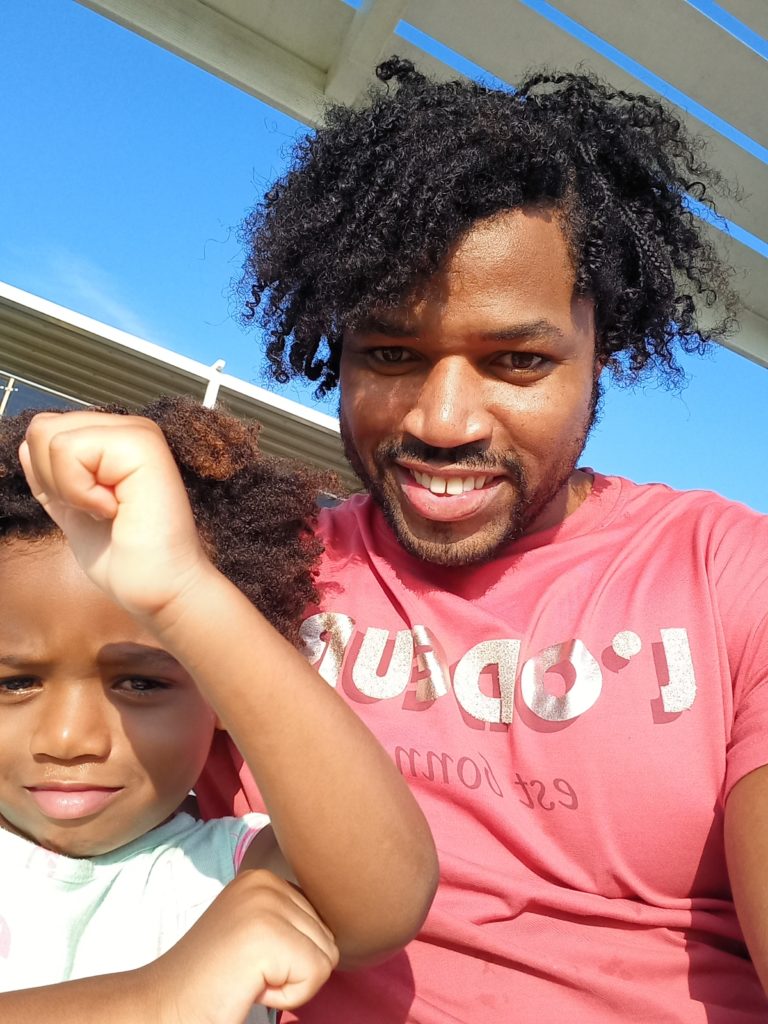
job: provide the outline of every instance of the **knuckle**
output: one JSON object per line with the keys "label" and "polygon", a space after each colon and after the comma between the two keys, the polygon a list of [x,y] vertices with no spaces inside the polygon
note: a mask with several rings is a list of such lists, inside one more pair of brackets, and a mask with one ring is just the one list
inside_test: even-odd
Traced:
{"label": "knuckle", "polygon": [[272,873],[264,869],[252,869],[239,874],[235,881],[240,892],[239,898],[256,899],[266,908],[272,907],[276,909],[283,906],[287,898],[287,894],[280,882]]}
{"label": "knuckle", "polygon": [[254,868],[243,872],[238,877],[245,879],[248,885],[258,888],[262,888],[266,890],[282,890],[281,880],[269,870],[264,868]]}
{"label": "knuckle", "polygon": [[163,433],[160,427],[153,421],[145,417],[139,416],[120,417],[126,425],[136,430],[160,439],[164,439]]}
{"label": "knuckle", "polygon": [[26,440],[31,444],[35,443],[41,436],[47,432],[47,425],[51,418],[51,414],[38,413],[30,420],[25,433]]}
{"label": "knuckle", "polygon": [[63,454],[69,451],[73,448],[74,439],[71,432],[57,432],[50,437],[49,444],[49,449],[53,455]]}

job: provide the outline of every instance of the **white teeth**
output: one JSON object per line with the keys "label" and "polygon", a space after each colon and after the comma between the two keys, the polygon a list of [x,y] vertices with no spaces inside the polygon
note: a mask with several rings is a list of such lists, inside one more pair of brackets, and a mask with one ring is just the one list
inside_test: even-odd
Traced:
{"label": "white teeth", "polygon": [[457,495],[469,491],[482,488],[490,477],[486,476],[446,477],[435,476],[412,469],[412,476],[419,484],[435,494]]}

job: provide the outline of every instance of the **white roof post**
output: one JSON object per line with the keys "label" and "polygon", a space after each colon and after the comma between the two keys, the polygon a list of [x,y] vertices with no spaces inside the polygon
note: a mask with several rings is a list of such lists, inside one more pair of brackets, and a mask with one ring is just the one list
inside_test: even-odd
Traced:
{"label": "white roof post", "polygon": [[202,405],[207,408],[211,408],[215,407],[221,383],[221,372],[224,368],[226,364],[224,359],[218,359],[210,366],[210,374],[202,402]]}

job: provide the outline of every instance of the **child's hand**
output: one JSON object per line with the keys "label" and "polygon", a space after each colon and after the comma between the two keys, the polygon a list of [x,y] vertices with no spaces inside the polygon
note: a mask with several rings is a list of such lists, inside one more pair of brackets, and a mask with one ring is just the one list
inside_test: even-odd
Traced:
{"label": "child's hand", "polygon": [[95,583],[133,615],[151,615],[163,611],[195,579],[201,568],[209,566],[201,547],[186,493],[172,456],[159,428],[147,419],[85,411],[61,414],[41,414],[32,419],[19,454],[31,491],[64,533],[81,567]]}
{"label": "child's hand", "polygon": [[311,998],[322,986],[338,962],[338,952],[332,936],[306,899],[288,883],[267,871],[245,871],[229,884],[197,923],[167,954],[145,969],[161,1003],[157,1021],[183,1021],[187,1024],[241,1024],[254,1003],[284,1009],[299,1006]]}

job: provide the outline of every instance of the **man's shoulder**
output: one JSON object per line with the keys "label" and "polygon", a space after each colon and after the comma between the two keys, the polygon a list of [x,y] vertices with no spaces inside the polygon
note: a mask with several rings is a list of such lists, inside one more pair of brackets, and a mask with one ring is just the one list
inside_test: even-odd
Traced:
{"label": "man's shoulder", "polygon": [[753,509],[742,503],[705,489],[683,489],[659,482],[638,483],[621,477],[603,475],[595,472],[597,486],[620,487],[622,496],[621,505],[623,510],[630,512],[645,507],[648,511],[670,509],[674,509],[679,512],[687,511],[696,516],[711,516],[715,518],[724,515],[749,521],[768,523],[768,516]]}
{"label": "man's shoulder", "polygon": [[[745,558],[751,558],[755,550],[768,545],[768,515],[712,491],[701,489],[677,489],[662,483],[639,484],[619,478],[601,478],[598,473],[596,479],[620,484],[621,494],[609,522],[624,536],[630,531],[632,549],[649,548],[649,555],[656,553],[662,538],[667,542],[673,542],[679,550],[706,551],[715,564],[733,564]],[[614,532],[607,531],[606,543]]]}

